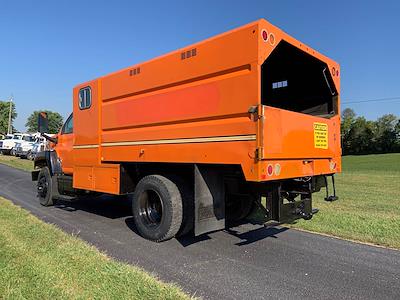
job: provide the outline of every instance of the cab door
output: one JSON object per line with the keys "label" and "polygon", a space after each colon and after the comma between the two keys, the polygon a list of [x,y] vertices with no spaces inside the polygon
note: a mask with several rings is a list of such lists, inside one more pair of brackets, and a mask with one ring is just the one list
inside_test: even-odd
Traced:
{"label": "cab door", "polygon": [[66,121],[63,126],[58,136],[58,141],[55,149],[59,158],[61,162],[62,169],[65,174],[73,174],[73,146],[74,142],[73,123],[73,114],[71,114]]}
{"label": "cab door", "polygon": [[99,123],[100,87],[99,80],[95,80],[80,85],[74,88],[73,95],[73,106],[75,139],[74,140],[74,167],[90,167],[101,164],[100,157],[100,144]]}

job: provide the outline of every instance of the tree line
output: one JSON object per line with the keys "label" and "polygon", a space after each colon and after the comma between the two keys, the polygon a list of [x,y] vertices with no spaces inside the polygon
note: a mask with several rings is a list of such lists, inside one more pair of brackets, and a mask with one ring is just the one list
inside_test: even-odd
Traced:
{"label": "tree line", "polygon": [[350,154],[354,155],[365,154],[370,154],[387,153],[400,152],[400,120],[395,114],[386,114],[380,117],[375,121],[367,120],[362,116],[357,116],[353,109],[347,108],[342,113],[341,120],[342,150],[344,155]]}
{"label": "tree line", "polygon": [[[63,119],[61,115],[57,112],[53,112],[48,110],[42,110],[40,111],[36,111],[32,112],[30,116],[27,119],[25,126],[27,128],[27,132],[34,133],[38,131],[38,116],[39,112],[43,111],[47,112],[48,117],[49,133],[57,133],[63,124]],[[0,134],[4,135],[7,134],[10,106],[10,102],[6,101],[0,101]],[[14,102],[11,102],[12,106],[11,111],[12,111],[11,116],[13,122],[17,116],[16,107]],[[16,128],[12,126],[12,133],[17,132]]]}

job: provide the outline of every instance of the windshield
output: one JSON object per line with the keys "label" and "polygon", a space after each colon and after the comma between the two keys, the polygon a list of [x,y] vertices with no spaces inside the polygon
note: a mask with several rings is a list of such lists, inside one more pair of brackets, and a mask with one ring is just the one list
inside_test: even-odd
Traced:
{"label": "windshield", "polygon": [[22,136],[20,135],[15,135],[14,134],[13,139],[17,139],[18,140],[22,139]]}
{"label": "windshield", "polygon": [[25,136],[24,135],[23,140],[29,142],[34,142],[35,140],[35,138],[31,136]]}
{"label": "windshield", "polygon": [[12,139],[12,136],[7,136],[6,135],[5,140]]}

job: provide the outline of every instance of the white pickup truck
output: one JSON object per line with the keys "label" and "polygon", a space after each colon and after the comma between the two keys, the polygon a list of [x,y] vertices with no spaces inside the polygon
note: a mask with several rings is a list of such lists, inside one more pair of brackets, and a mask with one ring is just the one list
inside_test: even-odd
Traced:
{"label": "white pickup truck", "polygon": [[44,142],[46,140],[42,137],[33,135],[31,136],[24,136],[22,140],[15,143],[15,147],[14,148],[16,157],[27,158],[29,154],[32,150],[35,144],[38,143]]}
{"label": "white pickup truck", "polygon": [[13,134],[10,134],[6,135],[5,139],[1,140],[0,143],[0,152],[3,154],[15,154],[12,152],[15,152],[15,143],[18,142],[19,142],[25,138],[30,137],[30,135],[28,134],[17,133]]}

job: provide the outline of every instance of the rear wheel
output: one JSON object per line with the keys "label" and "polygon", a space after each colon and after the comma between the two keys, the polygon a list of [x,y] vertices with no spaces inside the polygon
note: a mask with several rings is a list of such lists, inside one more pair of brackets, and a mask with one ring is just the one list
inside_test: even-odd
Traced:
{"label": "rear wheel", "polygon": [[53,191],[53,186],[52,179],[49,168],[47,167],[43,167],[40,171],[38,177],[37,187],[38,197],[41,205],[45,206],[49,206],[53,205],[53,197],[52,199]]}
{"label": "rear wheel", "polygon": [[138,184],[133,195],[132,208],[134,221],[138,231],[144,238],[158,242],[167,240],[175,236],[181,227],[183,218],[183,213],[182,198],[179,190],[176,184],[164,176],[158,175],[150,175],[141,179]]}

